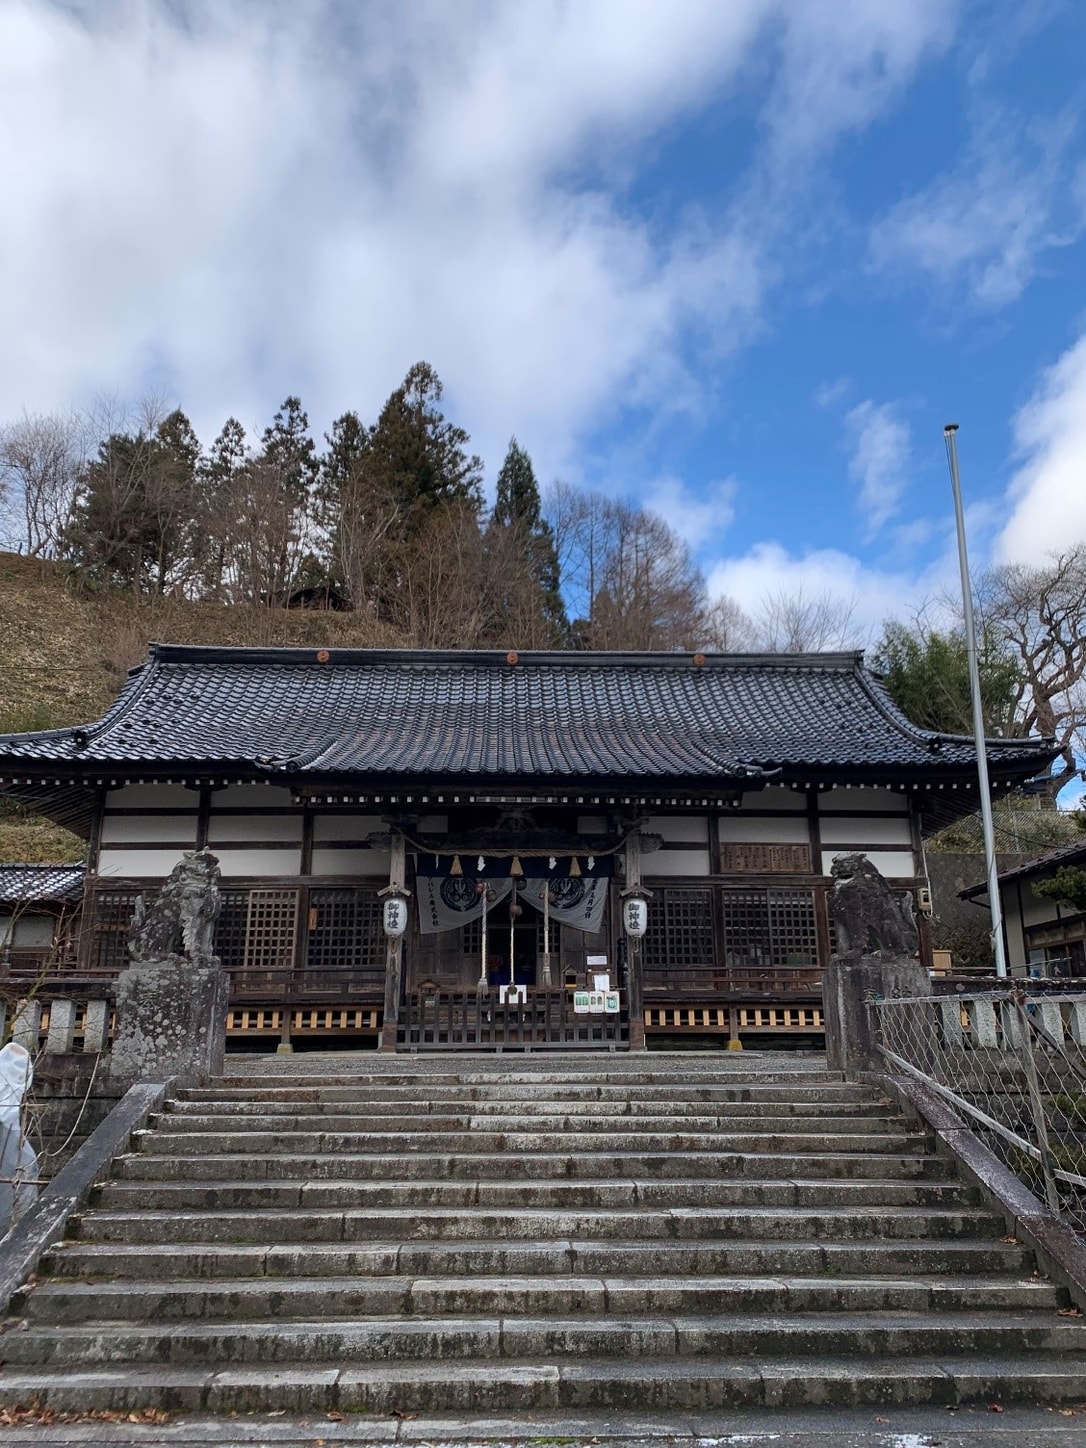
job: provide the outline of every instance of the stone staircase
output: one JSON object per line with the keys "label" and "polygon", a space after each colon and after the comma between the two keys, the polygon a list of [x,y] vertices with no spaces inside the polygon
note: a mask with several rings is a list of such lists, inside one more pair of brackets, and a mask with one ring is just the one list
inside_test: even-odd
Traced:
{"label": "stone staircase", "polygon": [[877,1092],[786,1059],[678,1055],[605,1058],[367,1059],[348,1067],[273,1060],[200,1090],[183,1090],[139,1137],[18,1303],[4,1333],[0,1401],[57,1409],[330,1410],[409,1414],[611,1409],[664,1412],[728,1407],[1081,1401],[1086,1395],[1086,1328],[1017,1243]]}

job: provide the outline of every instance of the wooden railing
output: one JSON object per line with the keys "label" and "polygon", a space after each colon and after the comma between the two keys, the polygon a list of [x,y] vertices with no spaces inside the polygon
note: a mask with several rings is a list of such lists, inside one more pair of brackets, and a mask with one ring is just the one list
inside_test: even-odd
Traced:
{"label": "wooden railing", "polygon": [[708,999],[720,1001],[766,1001],[799,999],[820,1001],[822,988],[822,971],[817,965],[707,965],[674,969],[667,972],[645,971],[644,991],[646,1001],[680,1001],[686,999]]}
{"label": "wooden railing", "polygon": [[426,990],[408,997],[400,1022],[399,1045],[406,1050],[523,1050],[552,1048],[608,1050],[625,1049],[628,1043],[628,1019],[624,992],[620,997],[621,1009],[617,1014],[583,1014],[574,1009],[574,993],[565,989],[539,989],[528,987],[523,1002],[504,1004],[496,993]]}

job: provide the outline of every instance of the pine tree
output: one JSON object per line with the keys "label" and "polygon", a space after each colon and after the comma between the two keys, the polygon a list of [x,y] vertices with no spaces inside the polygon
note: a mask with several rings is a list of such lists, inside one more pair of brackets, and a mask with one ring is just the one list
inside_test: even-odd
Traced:
{"label": "pine tree", "polygon": [[114,586],[140,593],[160,592],[187,579],[196,500],[196,475],[201,449],[187,416],[177,408],[162,418],[149,409],[143,426],[132,432],[113,432],[99,443],[96,454],[82,470],[64,543],[65,554],[83,580],[97,586]]}
{"label": "pine tree", "polygon": [[524,647],[559,646],[568,642],[569,626],[560,590],[560,572],[552,529],[542,516],[540,493],[530,457],[513,436],[497,479],[496,501],[487,535],[493,602],[495,642]]}
{"label": "pine tree", "polygon": [[410,368],[402,385],[391,394],[368,438],[368,467],[397,499],[405,514],[455,501],[481,506],[482,460],[467,451],[470,441],[467,431],[446,419],[439,408],[444,389],[433,367],[421,361]]}

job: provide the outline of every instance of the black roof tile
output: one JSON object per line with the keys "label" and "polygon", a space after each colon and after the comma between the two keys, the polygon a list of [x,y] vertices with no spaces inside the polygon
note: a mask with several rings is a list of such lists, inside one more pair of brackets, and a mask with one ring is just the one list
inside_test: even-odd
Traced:
{"label": "black roof tile", "polygon": [[[23,767],[49,777],[85,777],[100,769],[142,774],[165,768],[281,774],[295,779],[555,777],[588,780],[762,780],[779,770],[787,778],[813,775],[819,783],[860,773],[881,778],[964,775],[976,769],[972,741],[919,730],[903,717],[857,653],[814,655],[707,655],[699,665],[689,655],[531,652],[510,663],[505,653],[339,650],[236,649],[157,645],[102,721],[79,728],[0,737],[0,775],[12,777]],[[992,777],[1026,778],[1043,767],[1053,752],[1042,740],[992,741]]]}
{"label": "black roof tile", "polygon": [[0,864],[0,905],[47,903],[75,904],[82,898],[85,882],[85,867],[81,864]]}
{"label": "black roof tile", "polygon": [[[1062,865],[1076,865],[1086,860],[1086,840],[1079,840],[1058,847],[1041,856],[1029,860],[999,873],[998,880],[1000,885],[1053,871]],[[984,881],[959,892],[959,899],[975,899],[988,894],[988,883]]]}

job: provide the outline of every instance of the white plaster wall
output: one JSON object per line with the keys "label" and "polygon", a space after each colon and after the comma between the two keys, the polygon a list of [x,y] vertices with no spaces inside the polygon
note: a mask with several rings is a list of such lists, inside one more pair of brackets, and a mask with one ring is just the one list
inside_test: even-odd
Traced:
{"label": "white plaster wall", "polygon": [[268,808],[276,807],[288,810],[292,808],[290,790],[285,787],[261,784],[237,784],[212,792],[212,810],[224,806],[235,808],[246,807]]}
{"label": "white plaster wall", "polygon": [[[913,879],[917,873],[916,865],[912,853],[904,851],[864,850],[863,852],[884,877]],[[825,875],[830,875],[834,857],[844,851],[838,850],[822,850],[822,870]]]}
{"label": "white plaster wall", "polygon": [[819,810],[844,810],[857,813],[875,810],[892,810],[908,816],[908,801],[903,795],[890,790],[850,788],[841,787],[821,792],[819,796]]}
{"label": "white plaster wall", "polygon": [[708,839],[708,819],[704,816],[680,816],[659,815],[650,817],[644,832],[660,834],[666,842],[707,844]]}
{"label": "white plaster wall", "polygon": [[744,793],[741,807],[748,808],[805,814],[807,806],[805,792],[781,787],[768,787],[764,790]]}
{"label": "white plaster wall", "polygon": [[[1008,964],[1012,966],[1024,966],[1028,958],[1023,927],[1023,920],[1018,910],[1017,893],[1015,887],[1012,885],[1002,891],[1003,916],[1006,930],[1008,957]],[[1023,891],[1023,903],[1026,896]]]}
{"label": "white plaster wall", "polygon": [[222,877],[252,876],[288,876],[300,874],[301,856],[300,845],[282,849],[259,849],[219,850],[215,852],[219,860]]}
{"label": "white plaster wall", "polygon": [[723,816],[719,822],[719,834],[722,842],[801,844],[809,844],[809,830],[806,816],[791,817],[783,814],[770,818],[762,818],[740,815]]}
{"label": "white plaster wall", "polygon": [[708,876],[710,872],[709,854],[708,849],[675,851],[660,850],[643,856],[642,865],[643,876],[650,878],[657,876]]}
{"label": "white plaster wall", "polygon": [[379,815],[369,814],[319,814],[314,816],[313,827],[313,835],[314,843],[325,841],[360,841],[372,834],[387,832],[387,827]]}
{"label": "white plaster wall", "polygon": [[911,851],[912,843],[910,820],[903,815],[896,819],[860,817],[851,819],[836,817],[822,818],[819,825],[821,839],[824,845],[859,843],[873,847],[898,847]]}
{"label": "white plaster wall", "polygon": [[351,850],[322,849],[314,844],[312,855],[312,875],[357,875],[369,877],[380,876],[387,881],[390,869],[390,852],[386,850],[367,849]]}
{"label": "white plaster wall", "polygon": [[[1030,882],[1023,880],[1020,884],[1023,920],[1028,925],[1047,923],[1055,923],[1058,919],[1058,901],[1035,896]],[[1017,911],[1018,886],[1013,884],[1006,890]],[[1066,909],[1064,913],[1075,913]]]}
{"label": "white plaster wall", "polygon": [[102,878],[135,877],[166,877],[180,861],[184,853],[184,849],[141,850],[137,847],[116,847],[101,851],[99,858],[98,873]]}
{"label": "white plaster wall", "polygon": [[105,798],[106,809],[156,808],[183,808],[196,811],[198,807],[198,791],[178,784],[135,784],[108,791]]}
{"label": "white plaster wall", "polygon": [[101,842],[103,846],[154,843],[160,841],[186,845],[190,849],[195,847],[197,824],[197,816],[193,814],[185,816],[116,816],[106,815],[103,820]]}
{"label": "white plaster wall", "polygon": [[275,844],[279,842],[301,843],[303,819],[300,813],[277,815],[259,815],[249,816],[217,815],[213,812],[209,821],[208,844],[212,849],[220,842],[258,843]]}

